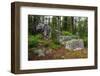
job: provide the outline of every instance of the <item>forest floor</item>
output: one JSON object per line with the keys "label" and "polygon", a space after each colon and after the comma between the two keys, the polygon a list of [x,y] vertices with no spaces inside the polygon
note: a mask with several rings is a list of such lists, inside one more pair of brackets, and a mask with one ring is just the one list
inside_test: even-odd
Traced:
{"label": "forest floor", "polygon": [[[65,49],[65,47],[59,47],[61,48],[53,49],[52,50],[50,53],[46,54],[44,55],[46,56],[41,56],[35,55],[30,52],[28,54],[28,60],[47,60],[60,59],[74,59],[83,58],[87,58],[88,56],[88,52],[86,48],[79,50],[76,51],[72,50]],[[29,51],[31,51],[30,49]],[[48,50],[47,49],[47,51],[48,51]]]}

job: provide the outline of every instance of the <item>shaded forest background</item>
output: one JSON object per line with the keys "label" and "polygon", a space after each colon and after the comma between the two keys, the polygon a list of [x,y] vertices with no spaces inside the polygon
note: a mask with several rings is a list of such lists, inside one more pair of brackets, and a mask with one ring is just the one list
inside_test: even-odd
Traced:
{"label": "shaded forest background", "polygon": [[36,30],[37,25],[40,23],[46,24],[44,23],[46,23],[51,27],[52,31],[51,36],[52,34],[52,39],[57,39],[56,36],[57,38],[56,34],[57,36],[57,31],[61,32],[63,35],[73,35],[77,36],[82,39],[84,40],[85,47],[87,47],[87,43],[88,39],[87,36],[88,38],[88,18],[86,17],[80,17],[74,16],[76,17],[68,16],[49,16],[35,15],[29,15],[28,17],[29,29],[28,27],[29,33],[28,31],[29,36],[32,35],[36,35],[38,32]]}

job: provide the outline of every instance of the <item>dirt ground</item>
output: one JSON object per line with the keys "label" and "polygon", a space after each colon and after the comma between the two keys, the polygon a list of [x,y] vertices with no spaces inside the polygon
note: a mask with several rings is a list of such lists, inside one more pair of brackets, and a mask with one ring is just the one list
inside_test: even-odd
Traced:
{"label": "dirt ground", "polygon": [[41,56],[35,55],[30,52],[32,50],[29,51],[28,56],[28,60],[46,60],[59,59],[72,59],[83,58],[87,58],[88,56],[87,57],[88,53],[88,52],[86,48],[79,50],[73,51],[75,50],[70,50],[64,48],[64,47],[60,47],[62,48],[54,49],[49,53],[44,55],[46,56]]}

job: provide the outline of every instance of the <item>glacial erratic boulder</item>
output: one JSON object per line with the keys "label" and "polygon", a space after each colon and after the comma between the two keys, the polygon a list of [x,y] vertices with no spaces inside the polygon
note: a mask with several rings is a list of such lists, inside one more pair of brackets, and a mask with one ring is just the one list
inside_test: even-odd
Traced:
{"label": "glacial erratic boulder", "polygon": [[66,41],[66,43],[65,48],[68,49],[76,51],[76,50],[80,50],[84,48],[84,43],[82,39],[71,39],[73,40]]}
{"label": "glacial erratic boulder", "polygon": [[66,44],[66,41],[69,41],[73,39],[78,39],[78,37],[76,36],[60,36],[59,38],[59,42],[62,44]]}

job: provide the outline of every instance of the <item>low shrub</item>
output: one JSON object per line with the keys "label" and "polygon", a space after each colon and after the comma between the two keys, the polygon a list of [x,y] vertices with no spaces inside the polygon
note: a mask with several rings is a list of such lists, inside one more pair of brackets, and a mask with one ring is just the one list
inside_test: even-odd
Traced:
{"label": "low shrub", "polygon": [[73,34],[70,32],[66,31],[62,31],[62,34],[66,36],[67,35],[71,36]]}
{"label": "low shrub", "polygon": [[38,45],[39,41],[39,37],[38,36],[34,36],[30,35],[28,38],[28,44],[29,48],[36,47]]}
{"label": "low shrub", "polygon": [[38,34],[34,36],[37,38],[38,39],[42,39],[42,34]]}
{"label": "low shrub", "polygon": [[84,42],[84,46],[87,47],[88,47],[88,38],[86,36],[83,40]]}
{"label": "low shrub", "polygon": [[48,41],[44,41],[43,43],[44,47],[49,47],[49,42]]}
{"label": "low shrub", "polygon": [[56,44],[53,42],[49,44],[49,47],[53,49],[56,49],[61,47],[61,45],[57,44]]}

